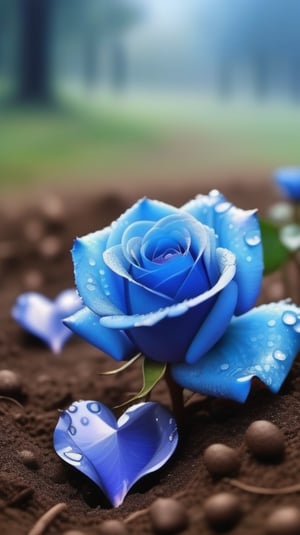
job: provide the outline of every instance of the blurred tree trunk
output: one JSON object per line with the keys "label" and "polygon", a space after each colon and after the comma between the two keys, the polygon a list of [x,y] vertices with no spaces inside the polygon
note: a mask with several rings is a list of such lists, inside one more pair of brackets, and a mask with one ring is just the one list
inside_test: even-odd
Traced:
{"label": "blurred tree trunk", "polygon": [[50,60],[49,56],[50,40],[50,28],[53,0],[19,0],[20,33],[18,78],[17,97],[19,101],[29,103],[39,103],[44,104],[49,103],[52,99],[50,84]]}

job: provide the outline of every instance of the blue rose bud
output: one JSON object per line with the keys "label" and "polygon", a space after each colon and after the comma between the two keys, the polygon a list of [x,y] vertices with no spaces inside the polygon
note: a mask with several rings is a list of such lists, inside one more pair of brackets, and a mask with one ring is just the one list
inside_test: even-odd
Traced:
{"label": "blue rose bud", "polygon": [[214,190],[208,195],[200,195],[180,208],[145,198],[136,203],[108,227],[75,240],[72,252],[76,285],[84,305],[82,309],[65,320],[66,326],[117,360],[128,359],[140,352],[148,358],[158,362],[195,364],[212,348],[224,334],[233,316],[242,314],[252,308],[260,291],[263,271],[263,259],[259,223],[255,210],[247,211],[237,208],[230,203],[218,191]]}
{"label": "blue rose bud", "polygon": [[277,169],[274,173],[274,180],[277,185],[283,194],[289,199],[293,201],[300,201],[300,167],[287,167],[285,168],[281,168]]}

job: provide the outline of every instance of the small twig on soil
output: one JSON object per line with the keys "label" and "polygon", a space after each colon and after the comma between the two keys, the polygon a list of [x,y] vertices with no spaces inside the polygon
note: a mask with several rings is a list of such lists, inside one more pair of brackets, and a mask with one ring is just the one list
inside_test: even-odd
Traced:
{"label": "small twig on soil", "polygon": [[15,399],[11,397],[0,395],[0,401],[7,401],[11,402],[15,404],[22,409],[24,409],[24,406],[19,402]]}
{"label": "small twig on soil", "polygon": [[248,484],[244,482],[234,479],[228,479],[229,483],[234,486],[242,490],[252,493],[264,495],[282,495],[295,493],[300,491],[300,483],[280,488],[276,488],[260,487],[253,485]]}
{"label": "small twig on soil", "polygon": [[130,514],[124,521],[125,525],[133,520],[134,520],[140,516],[141,516],[148,513],[148,508],[143,508],[145,509],[141,509]]}
{"label": "small twig on soil", "polygon": [[28,533],[28,535],[41,535],[50,524],[60,513],[66,509],[67,509],[67,504],[62,502],[55,505],[51,508],[45,513],[41,516],[32,528]]}
{"label": "small twig on soil", "polygon": [[28,500],[32,497],[34,493],[34,489],[32,487],[28,487],[23,489],[17,494],[10,499],[6,505],[11,506],[17,506]]}

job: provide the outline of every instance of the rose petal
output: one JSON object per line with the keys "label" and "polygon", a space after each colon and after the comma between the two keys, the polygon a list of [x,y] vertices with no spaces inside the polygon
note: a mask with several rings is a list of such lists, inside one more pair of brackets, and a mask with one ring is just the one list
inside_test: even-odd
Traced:
{"label": "rose petal", "polygon": [[287,167],[283,168],[280,168],[274,171],[274,180],[277,185],[285,196],[289,199],[296,201],[300,200],[300,167]]}
{"label": "rose petal", "polygon": [[145,475],[157,470],[166,463],[176,449],[178,438],[176,423],[170,412],[161,405],[153,402],[141,403],[132,406],[116,421],[114,416],[108,408],[96,401],[88,400],[73,403],[67,410],[62,413],[54,432],[54,448],[60,457],[83,473],[98,485],[115,507],[119,506],[132,486]]}
{"label": "rose petal", "polygon": [[172,374],[175,381],[182,386],[196,392],[221,397],[229,398],[243,402],[247,397],[250,391],[252,378],[257,377],[262,381],[274,392],[278,392],[287,375],[300,348],[300,308],[283,302],[265,305],[255,308],[241,317],[233,319],[224,335],[214,347],[195,365],[177,364],[172,366]]}
{"label": "rose petal", "polygon": [[121,245],[117,245],[106,250],[103,254],[104,260],[108,268],[114,271],[116,278],[120,278],[126,281],[126,292],[127,301],[126,306],[127,314],[134,310],[136,314],[141,310],[142,314],[161,308],[163,308],[173,303],[173,300],[168,296],[154,290],[150,291],[148,288],[136,281],[130,273],[129,264],[123,253]]}
{"label": "rose petal", "polygon": [[165,317],[170,317],[179,316],[185,313],[190,308],[198,306],[216,295],[226,287],[233,278],[236,270],[235,265],[235,257],[231,252],[225,249],[219,248],[216,251],[216,255],[221,275],[215,286],[197,296],[161,309],[153,310],[147,313],[127,315],[124,314],[101,317],[100,322],[103,326],[119,329],[144,325],[145,326],[151,326],[162,320]]}
{"label": "rose petal", "polygon": [[219,246],[227,248],[235,254],[237,262],[237,269],[235,278],[239,288],[238,301],[235,313],[240,314],[245,312],[253,306],[257,298],[261,288],[263,269],[263,253],[259,223],[255,210],[247,211],[237,208],[230,203],[226,201],[225,197],[215,190],[214,190],[207,196],[201,194],[181,208],[187,211],[203,223],[214,229],[217,236]]}
{"label": "rose petal", "polygon": [[75,280],[78,291],[83,300],[84,304],[96,313],[102,315],[120,313],[126,309],[125,305],[124,288],[123,280],[116,276],[108,269],[103,260],[103,255],[110,232],[109,227],[101,230],[76,239],[72,250],[72,254],[74,266]]}
{"label": "rose petal", "polygon": [[82,303],[77,293],[74,289],[68,289],[59,294],[56,299],[52,301],[44,296],[36,292],[27,292],[20,295],[12,309],[12,316],[22,327],[45,342],[51,349],[55,353],[60,353],[64,344],[72,334],[70,330],[64,326],[62,321],[65,315],[73,313],[82,307]]}
{"label": "rose petal", "polygon": [[115,330],[106,328],[99,323],[99,317],[88,308],[84,307],[76,313],[69,317],[64,319],[64,324],[75,333],[80,336],[93,345],[112,356],[116,360],[126,360],[138,353],[138,349],[134,345],[123,330]]}
{"label": "rose petal", "polygon": [[123,234],[129,225],[138,221],[157,221],[163,217],[172,214],[179,210],[174,207],[163,202],[146,198],[142,198],[120,216],[117,220],[113,222],[110,228],[111,231],[107,243],[107,248],[108,248],[121,243]]}

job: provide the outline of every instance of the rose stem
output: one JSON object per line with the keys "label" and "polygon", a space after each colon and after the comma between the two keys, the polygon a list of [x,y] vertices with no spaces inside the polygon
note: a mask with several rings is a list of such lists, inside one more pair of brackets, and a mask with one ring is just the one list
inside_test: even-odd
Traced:
{"label": "rose stem", "polygon": [[58,503],[51,508],[45,513],[40,517],[36,523],[29,532],[28,535],[41,535],[50,524],[55,518],[55,517],[67,508],[67,507],[66,503]]}
{"label": "rose stem", "polygon": [[168,387],[171,400],[172,407],[172,411],[179,427],[183,427],[184,417],[184,407],[183,392],[183,388],[176,383],[173,379],[171,375],[169,367],[167,367],[164,377]]}

